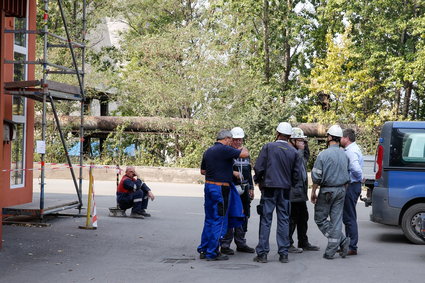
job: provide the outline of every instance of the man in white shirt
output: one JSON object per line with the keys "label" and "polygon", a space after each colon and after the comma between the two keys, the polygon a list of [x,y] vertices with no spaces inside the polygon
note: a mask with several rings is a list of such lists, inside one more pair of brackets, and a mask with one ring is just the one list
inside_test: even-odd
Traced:
{"label": "man in white shirt", "polygon": [[346,154],[349,159],[349,164],[350,182],[346,190],[345,200],[343,214],[343,222],[345,226],[346,236],[350,238],[350,242],[348,255],[357,255],[358,232],[356,208],[356,205],[361,192],[362,182],[363,177],[362,173],[363,161],[363,156],[359,147],[356,143],[355,131],[352,129],[345,129],[343,132],[343,136],[341,139],[341,144],[344,148]]}

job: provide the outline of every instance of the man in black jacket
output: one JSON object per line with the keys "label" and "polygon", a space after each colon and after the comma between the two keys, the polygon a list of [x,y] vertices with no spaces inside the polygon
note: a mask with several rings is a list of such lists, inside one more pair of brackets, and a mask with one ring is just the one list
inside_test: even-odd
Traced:
{"label": "man in black jacket", "polygon": [[[289,253],[300,253],[304,251],[318,251],[319,247],[310,244],[307,236],[308,222],[309,216],[307,207],[308,195],[308,188],[307,165],[310,153],[306,139],[301,128],[293,128],[290,140],[290,144],[298,151],[300,162],[301,177],[298,182],[291,189],[290,199],[291,199],[290,232],[290,241],[291,245],[289,249]],[[297,230],[298,248],[294,246],[293,235],[296,229]]]}
{"label": "man in black jacket", "polygon": [[256,248],[257,255],[254,259],[255,262],[267,263],[267,255],[270,250],[269,243],[269,239],[273,212],[276,207],[277,221],[277,240],[279,257],[279,261],[283,263],[288,263],[288,249],[290,245],[289,234],[290,194],[290,188],[297,183],[300,177],[299,160],[298,152],[287,143],[292,133],[292,128],[289,123],[283,122],[278,125],[277,129],[277,137],[276,141],[264,145],[261,151],[254,167],[255,172],[254,181],[259,184],[261,192],[261,198],[259,207],[257,207],[257,211],[260,215],[259,242]]}

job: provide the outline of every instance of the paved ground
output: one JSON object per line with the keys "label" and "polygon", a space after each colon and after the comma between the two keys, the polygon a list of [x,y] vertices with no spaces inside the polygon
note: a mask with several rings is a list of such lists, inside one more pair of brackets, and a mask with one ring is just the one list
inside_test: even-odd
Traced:
{"label": "paved ground", "polygon": [[[424,282],[425,247],[408,243],[398,228],[388,227],[372,223],[368,220],[369,208],[365,208],[362,202],[358,204],[360,239],[358,256],[328,261],[321,257],[327,242],[311,219],[309,234],[312,243],[321,246],[321,251],[290,255],[290,263],[280,264],[278,260],[274,226],[271,235],[271,253],[267,264],[253,263],[253,254],[244,254],[238,253],[225,262],[208,262],[197,259],[196,247],[199,243],[203,220],[203,190],[202,185],[161,183],[149,183],[158,198],[148,206],[152,216],[148,219],[116,218],[108,217],[108,207],[114,206],[114,182],[96,181],[96,201],[100,227],[94,231],[77,229],[79,225],[83,225],[85,220],[81,218],[64,217],[48,220],[52,227],[37,227],[3,226],[3,248],[0,252],[0,282],[180,282],[277,282],[281,281],[298,282]],[[76,199],[70,180],[47,180],[46,198],[68,201]],[[247,237],[249,245],[255,246],[257,238],[259,217],[253,212]],[[253,202],[253,207],[258,204],[258,197]],[[311,217],[313,207],[309,204]],[[36,192],[35,201],[39,198]]]}

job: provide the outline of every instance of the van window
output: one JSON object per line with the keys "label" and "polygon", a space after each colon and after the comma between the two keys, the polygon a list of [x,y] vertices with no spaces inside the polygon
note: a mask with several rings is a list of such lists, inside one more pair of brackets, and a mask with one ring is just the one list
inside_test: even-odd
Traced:
{"label": "van window", "polygon": [[390,166],[405,167],[425,167],[425,129],[405,129],[397,128],[392,131],[391,145],[390,152]]}

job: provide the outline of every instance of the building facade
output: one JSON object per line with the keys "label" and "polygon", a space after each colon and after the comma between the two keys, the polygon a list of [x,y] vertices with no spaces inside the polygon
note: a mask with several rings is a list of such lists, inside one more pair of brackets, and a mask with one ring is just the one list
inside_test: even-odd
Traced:
{"label": "building facade", "polygon": [[[0,121],[3,132],[3,141],[0,145],[0,208],[8,207],[31,202],[33,195],[33,171],[27,169],[32,169],[33,165],[34,139],[34,101],[20,96],[14,96],[7,94],[5,83],[17,81],[27,81],[34,80],[35,65],[22,62],[13,63],[8,61],[35,61],[35,47],[36,35],[28,33],[14,33],[10,30],[36,30],[36,0],[2,0],[0,6],[0,53],[1,57],[0,66]],[[2,234],[2,225],[0,225],[0,246]],[[2,209],[0,209],[0,219],[3,220]]]}

